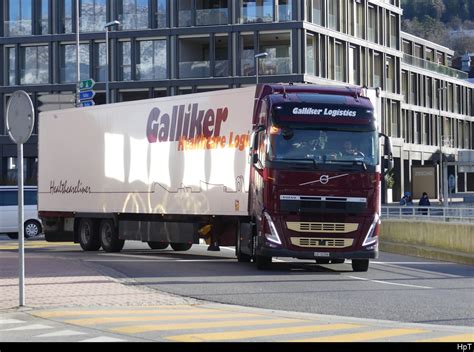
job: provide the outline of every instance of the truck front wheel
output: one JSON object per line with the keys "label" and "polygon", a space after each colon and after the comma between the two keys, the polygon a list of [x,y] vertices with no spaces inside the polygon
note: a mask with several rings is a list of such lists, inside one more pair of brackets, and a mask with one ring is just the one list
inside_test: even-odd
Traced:
{"label": "truck front wheel", "polygon": [[368,271],[369,263],[369,259],[352,259],[352,267],[354,272],[366,272]]}
{"label": "truck front wheel", "polygon": [[78,232],[79,232],[79,241],[81,248],[85,251],[95,251],[99,250],[101,246],[100,239],[98,233],[98,229],[97,222],[87,218],[84,218],[80,220]]}
{"label": "truck front wheel", "polygon": [[100,242],[104,251],[109,252],[119,252],[123,249],[125,241],[119,239],[118,235],[117,228],[112,220],[106,219],[101,221],[100,228]]}

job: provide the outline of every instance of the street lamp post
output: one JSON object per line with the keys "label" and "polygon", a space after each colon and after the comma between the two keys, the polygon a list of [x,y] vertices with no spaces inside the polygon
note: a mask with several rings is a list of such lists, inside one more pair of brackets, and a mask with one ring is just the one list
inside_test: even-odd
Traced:
{"label": "street lamp post", "polygon": [[76,0],[76,14],[75,12],[76,18],[76,68],[77,74],[76,95],[76,107],[80,107],[80,83],[81,79],[80,74],[80,23],[80,5],[79,0]]}
{"label": "street lamp post", "polygon": [[261,58],[264,58],[268,56],[268,54],[267,52],[264,52],[257,54],[253,57],[255,57],[255,61],[256,79],[256,83],[258,86],[259,68],[259,64],[258,66],[259,61],[257,61]]}
{"label": "street lamp post", "polygon": [[120,25],[120,21],[115,20],[111,22],[109,22],[104,26],[106,37],[105,41],[106,47],[106,69],[105,74],[106,72],[106,77],[105,82],[106,86],[105,91],[106,89],[106,104],[109,104],[109,52],[109,39],[108,41],[109,36],[108,34],[109,32],[109,28]]}
{"label": "street lamp post", "polygon": [[444,186],[445,188],[444,181],[443,159],[443,143],[441,131],[442,118],[441,113],[442,106],[441,97],[441,91],[445,90],[448,88],[446,87],[439,87],[438,89],[437,87],[438,97],[439,118],[438,127],[438,134],[440,149],[440,190],[439,190],[441,198],[443,202],[443,205],[446,206],[446,200],[444,196]]}

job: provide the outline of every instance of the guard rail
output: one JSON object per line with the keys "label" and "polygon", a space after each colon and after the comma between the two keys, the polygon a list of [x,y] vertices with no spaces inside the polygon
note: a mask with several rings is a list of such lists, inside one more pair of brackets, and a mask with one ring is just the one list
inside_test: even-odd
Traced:
{"label": "guard rail", "polygon": [[426,221],[443,222],[466,223],[474,223],[474,207],[463,207],[455,206],[457,207],[425,206],[418,206],[414,205],[412,206],[382,206],[381,217],[382,219],[397,219],[411,221]]}

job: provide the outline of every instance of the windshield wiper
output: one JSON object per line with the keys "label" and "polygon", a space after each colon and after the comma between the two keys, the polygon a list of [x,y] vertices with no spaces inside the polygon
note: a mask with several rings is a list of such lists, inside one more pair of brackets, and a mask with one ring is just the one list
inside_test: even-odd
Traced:
{"label": "windshield wiper", "polygon": [[317,165],[315,160],[313,159],[304,158],[294,159],[288,159],[284,158],[282,159],[274,159],[273,162],[279,162],[290,163],[301,164],[301,166],[308,164],[311,164],[315,169]]}
{"label": "windshield wiper", "polygon": [[325,160],[326,163],[341,163],[346,164],[359,165],[363,167],[363,168],[365,172],[367,170],[367,166],[365,162],[361,160]]}

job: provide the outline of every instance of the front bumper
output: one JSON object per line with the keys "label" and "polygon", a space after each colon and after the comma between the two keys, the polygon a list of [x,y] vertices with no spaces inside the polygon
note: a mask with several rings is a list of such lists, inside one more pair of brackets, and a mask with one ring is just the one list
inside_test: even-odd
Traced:
{"label": "front bumper", "polygon": [[[300,251],[290,250],[283,248],[270,248],[265,246],[261,246],[257,249],[256,254],[258,255],[270,257],[289,257],[301,259],[374,259],[378,258],[378,245],[372,250],[365,250],[342,252],[344,251],[332,252],[304,251]],[[320,255],[320,253],[324,253],[329,255]]]}

